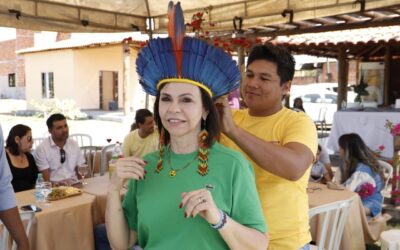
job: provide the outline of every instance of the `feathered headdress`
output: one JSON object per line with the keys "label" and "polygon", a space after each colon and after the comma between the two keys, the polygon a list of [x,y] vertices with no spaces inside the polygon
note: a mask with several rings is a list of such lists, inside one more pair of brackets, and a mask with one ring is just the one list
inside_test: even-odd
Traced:
{"label": "feathered headdress", "polygon": [[179,1],[175,6],[171,0],[168,7],[168,13],[169,23],[168,28],[169,38],[159,38],[150,40],[147,46],[141,50],[136,61],[137,72],[140,78],[140,83],[146,92],[151,95],[156,95],[159,88],[162,84],[170,82],[189,83],[200,87],[205,90],[211,97],[215,98],[226,94],[239,87],[240,73],[235,61],[226,53],[221,49],[213,46],[202,40],[195,38],[185,37],[185,27],[183,13]]}

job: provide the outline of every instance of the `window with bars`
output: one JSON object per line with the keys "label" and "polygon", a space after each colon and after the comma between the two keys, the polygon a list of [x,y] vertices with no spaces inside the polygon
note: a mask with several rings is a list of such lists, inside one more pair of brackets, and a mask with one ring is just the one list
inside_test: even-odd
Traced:
{"label": "window with bars", "polygon": [[15,73],[10,73],[12,74],[8,74],[8,83],[9,87],[15,87],[16,85]]}
{"label": "window with bars", "polygon": [[54,98],[54,76],[53,72],[42,72],[42,98],[49,99]]}

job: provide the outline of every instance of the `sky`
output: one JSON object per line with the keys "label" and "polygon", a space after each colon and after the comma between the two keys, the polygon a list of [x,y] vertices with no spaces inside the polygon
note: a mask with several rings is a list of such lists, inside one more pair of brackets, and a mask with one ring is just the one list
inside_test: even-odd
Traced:
{"label": "sky", "polygon": [[0,27],[0,41],[8,40],[13,39],[15,39],[16,35],[16,31],[15,28],[10,28]]}

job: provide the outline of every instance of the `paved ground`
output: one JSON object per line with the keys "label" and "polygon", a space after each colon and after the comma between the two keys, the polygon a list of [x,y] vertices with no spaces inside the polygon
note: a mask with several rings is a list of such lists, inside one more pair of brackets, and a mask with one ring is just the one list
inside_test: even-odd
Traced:
{"label": "paved ground", "polygon": [[[93,140],[93,145],[102,146],[107,144],[106,138],[111,138],[112,142],[119,141],[123,141],[125,135],[129,132],[131,124],[133,121],[133,114],[128,116],[124,116],[122,111],[81,110],[89,115],[93,119],[83,120],[67,120],[70,128],[70,134],[77,133],[83,133],[91,135]],[[24,124],[32,128],[33,137],[43,137],[48,136],[46,121],[44,118],[39,118],[32,116],[15,116],[10,114],[16,111],[26,110],[26,100],[4,99],[0,99],[0,123],[2,127],[4,136],[7,137],[10,129],[17,124]]]}
{"label": "paved ground", "polygon": [[[75,133],[84,133],[92,136],[94,145],[102,146],[107,144],[106,138],[111,138],[112,142],[119,141],[123,141],[125,136],[129,131],[133,118],[123,117],[121,113],[120,115],[104,113],[102,115],[98,115],[95,119],[74,121],[69,119],[68,122],[70,129],[70,134]],[[4,136],[6,137],[13,126],[20,123],[28,126],[32,128],[33,137],[43,137],[48,135],[45,118],[13,116],[13,115],[0,114],[0,123],[2,127]]]}

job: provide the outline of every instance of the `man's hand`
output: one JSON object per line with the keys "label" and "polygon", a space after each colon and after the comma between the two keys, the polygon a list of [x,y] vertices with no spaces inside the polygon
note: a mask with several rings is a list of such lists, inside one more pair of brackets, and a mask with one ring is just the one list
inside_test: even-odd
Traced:
{"label": "man's hand", "polygon": [[220,117],[220,121],[222,132],[226,134],[228,137],[232,137],[231,136],[237,127],[233,120],[232,115],[227,96],[222,96],[215,101],[215,105],[218,111]]}

